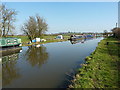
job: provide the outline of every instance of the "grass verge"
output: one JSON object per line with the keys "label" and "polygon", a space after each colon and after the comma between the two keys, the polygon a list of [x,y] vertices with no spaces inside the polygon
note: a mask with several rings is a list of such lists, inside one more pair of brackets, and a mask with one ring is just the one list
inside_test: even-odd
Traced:
{"label": "grass verge", "polygon": [[120,65],[120,43],[117,39],[110,37],[108,38],[107,38],[103,40],[99,43],[97,48],[96,49],[90,56],[86,57],[86,63],[84,64],[82,64],[82,68],[78,69],[78,72],[75,77],[73,81],[72,80],[73,84],[69,85],[70,88],[120,88],[119,84],[120,82],[120,74],[119,72],[120,68],[119,63]]}
{"label": "grass verge", "polygon": [[11,37],[21,38],[22,44],[22,46],[28,46],[36,44],[42,44],[54,42],[58,42],[67,41],[70,36],[65,35],[67,36],[64,35],[64,37],[63,35],[64,39],[55,39],[57,35],[56,36],[50,35],[46,36],[39,37],[42,39],[46,39],[48,41],[44,42],[34,43],[28,44],[29,40],[30,41],[27,36],[8,36]]}

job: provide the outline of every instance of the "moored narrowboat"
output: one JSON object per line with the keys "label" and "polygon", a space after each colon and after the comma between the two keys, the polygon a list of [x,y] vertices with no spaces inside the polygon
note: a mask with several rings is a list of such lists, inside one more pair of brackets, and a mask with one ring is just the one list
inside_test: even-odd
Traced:
{"label": "moored narrowboat", "polygon": [[82,39],[93,38],[95,36],[91,35],[72,35],[71,34],[70,39],[67,40],[77,40]]}
{"label": "moored narrowboat", "polygon": [[84,36],[82,35],[71,35],[69,39],[67,40],[75,40],[84,38]]}
{"label": "moored narrowboat", "polygon": [[88,38],[93,38],[95,36],[93,35],[86,35],[83,37]]}
{"label": "moored narrowboat", "polygon": [[0,38],[0,47],[10,47],[17,46],[21,46],[21,39],[19,38],[6,37],[2,38]]}

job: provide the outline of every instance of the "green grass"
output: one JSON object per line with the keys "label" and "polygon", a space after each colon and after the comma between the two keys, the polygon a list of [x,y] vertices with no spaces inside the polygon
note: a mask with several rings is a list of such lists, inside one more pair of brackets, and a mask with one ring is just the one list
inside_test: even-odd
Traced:
{"label": "green grass", "polygon": [[57,35],[56,36],[50,35],[46,36],[39,37],[42,39],[46,39],[46,42],[34,43],[28,45],[27,43],[30,41],[27,36],[8,36],[11,37],[21,38],[22,44],[24,46],[28,46],[34,44],[42,44],[54,42],[59,42],[69,40],[67,39],[71,36],[62,36],[65,38],[63,40],[57,39],[55,39]]}
{"label": "green grass", "polygon": [[[69,88],[119,88],[120,79],[119,74],[120,76],[119,72],[120,66],[119,67],[120,61],[120,51],[119,53],[120,49],[120,42],[118,42],[118,40],[114,38],[111,37],[103,40],[99,43],[97,48],[96,49],[90,56],[86,57],[86,63],[84,64],[82,64],[82,68],[79,69],[77,74],[74,80],[73,79],[73,84],[69,86],[71,87]],[[108,45],[105,43],[109,42]]]}
{"label": "green grass", "polygon": [[9,37],[13,37],[20,38],[23,44],[24,43],[29,42],[29,40],[27,36],[7,36]]}

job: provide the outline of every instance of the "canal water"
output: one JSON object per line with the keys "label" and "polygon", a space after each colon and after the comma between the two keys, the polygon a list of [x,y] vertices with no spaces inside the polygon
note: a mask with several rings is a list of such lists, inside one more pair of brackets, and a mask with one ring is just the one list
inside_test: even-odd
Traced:
{"label": "canal water", "polygon": [[94,38],[96,39],[91,39],[83,41],[69,42],[71,41],[58,42],[50,43],[38,46],[30,46],[22,47],[22,52],[11,54],[13,55],[10,55],[2,57],[2,60],[6,61],[8,58],[8,61],[2,64],[2,84],[3,88],[54,88],[63,87],[61,86],[65,81],[66,77],[66,73],[70,73],[73,70],[80,66],[80,64],[84,63],[85,61],[84,62],[85,57],[90,55],[95,49],[98,44],[103,38]]}

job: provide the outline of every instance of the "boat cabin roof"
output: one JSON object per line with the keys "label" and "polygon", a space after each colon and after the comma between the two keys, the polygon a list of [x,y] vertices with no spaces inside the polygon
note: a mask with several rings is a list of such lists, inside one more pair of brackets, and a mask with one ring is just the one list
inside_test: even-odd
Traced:
{"label": "boat cabin roof", "polygon": [[0,38],[0,39],[4,40],[2,39],[18,39],[20,38],[12,37],[4,37]]}

